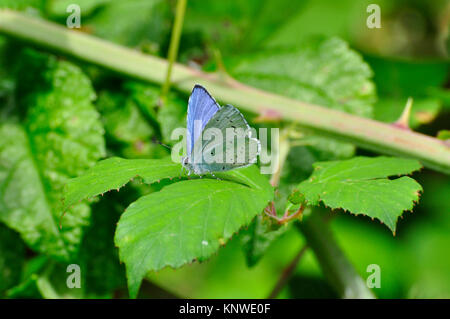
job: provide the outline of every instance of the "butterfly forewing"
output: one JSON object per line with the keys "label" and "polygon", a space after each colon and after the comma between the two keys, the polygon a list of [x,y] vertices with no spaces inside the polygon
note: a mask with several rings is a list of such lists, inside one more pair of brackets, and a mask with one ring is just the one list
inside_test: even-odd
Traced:
{"label": "butterfly forewing", "polygon": [[214,115],[219,109],[219,105],[217,103],[206,90],[206,89],[199,85],[195,85],[193,89],[188,102],[187,123],[187,155],[190,156],[194,147],[195,142],[197,141],[206,125]]}

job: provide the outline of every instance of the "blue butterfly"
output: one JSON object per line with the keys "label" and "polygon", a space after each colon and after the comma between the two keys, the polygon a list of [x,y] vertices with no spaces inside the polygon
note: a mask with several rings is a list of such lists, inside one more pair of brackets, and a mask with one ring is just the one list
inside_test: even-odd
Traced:
{"label": "blue butterfly", "polygon": [[193,89],[188,102],[187,123],[187,156],[182,159],[182,166],[187,169],[189,173],[201,174],[226,171],[247,166],[256,163],[260,150],[260,144],[259,140],[252,136],[252,130],[241,113],[234,107],[228,104],[222,107],[214,99],[205,88],[197,84]]}

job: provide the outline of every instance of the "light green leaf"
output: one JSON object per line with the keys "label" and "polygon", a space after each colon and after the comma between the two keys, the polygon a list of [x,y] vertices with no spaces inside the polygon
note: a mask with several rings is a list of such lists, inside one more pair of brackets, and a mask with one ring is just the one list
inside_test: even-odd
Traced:
{"label": "light green leaf", "polygon": [[178,267],[195,260],[204,260],[209,257],[235,233],[243,226],[248,224],[267,204],[273,198],[273,191],[267,179],[259,173],[256,167],[252,167],[231,171],[226,174],[242,181],[242,183],[212,179],[200,179],[183,181],[166,186],[159,192],[153,193],[142,197],[130,205],[119,221],[115,238],[115,242],[119,249],[121,260],[126,263],[129,291],[131,297],[136,297],[141,281],[148,272],[158,270],[167,266]]}
{"label": "light green leaf", "polygon": [[79,175],[96,162],[104,153],[103,129],[98,118],[99,116],[91,102],[95,96],[88,78],[74,65],[41,54],[37,59],[33,56],[29,56],[26,63],[35,63],[42,72],[36,73],[31,72],[37,85],[33,89],[25,90],[26,85],[33,82],[25,63],[20,76],[28,77],[29,82],[24,81],[18,91],[24,93],[20,100],[27,105],[22,106],[27,113],[24,125],[5,123],[0,125],[0,220],[21,234],[25,242],[33,249],[61,260],[69,260],[77,251],[82,235],[82,227],[88,223],[90,208],[84,203],[73,206],[66,216],[60,230],[59,225],[62,208],[60,199],[63,186],[72,177]]}
{"label": "light green leaf", "polygon": [[395,179],[389,179],[386,177],[408,174],[421,168],[420,163],[415,160],[398,158],[380,157],[373,158],[365,157],[356,157],[349,160],[313,163],[314,171],[309,179],[299,184],[298,189],[305,197],[309,205],[318,205],[319,201],[334,209],[341,208],[355,214],[363,214],[378,219],[387,226],[395,233],[397,219],[406,210],[411,210],[419,198],[419,193],[423,188],[413,179],[405,176]]}

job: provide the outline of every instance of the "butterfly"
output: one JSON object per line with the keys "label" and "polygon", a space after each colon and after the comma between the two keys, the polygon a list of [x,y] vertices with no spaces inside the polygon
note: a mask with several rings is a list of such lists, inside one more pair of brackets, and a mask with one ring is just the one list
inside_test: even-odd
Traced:
{"label": "butterfly", "polygon": [[207,173],[221,172],[248,166],[255,163],[260,152],[260,143],[252,130],[239,110],[229,104],[221,107],[209,93],[205,88],[197,84],[194,87],[189,98],[187,116],[187,137],[186,142],[187,156],[182,158],[182,165],[189,173],[193,173],[199,175]]}

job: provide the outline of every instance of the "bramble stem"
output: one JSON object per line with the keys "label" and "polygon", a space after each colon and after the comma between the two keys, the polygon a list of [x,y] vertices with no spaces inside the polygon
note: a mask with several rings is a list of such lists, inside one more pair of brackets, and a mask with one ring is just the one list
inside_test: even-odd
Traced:
{"label": "bramble stem", "polygon": [[[277,112],[283,119],[291,121],[322,134],[353,143],[359,147],[380,153],[418,159],[427,167],[450,174],[450,147],[438,139],[388,124],[364,118],[327,108],[295,100],[250,87],[231,79],[224,80],[215,74],[206,73],[174,63],[171,73],[171,84],[181,91],[189,93],[196,82],[203,85],[218,99],[256,113],[267,111]],[[160,58],[143,54],[135,51],[92,36],[68,29],[60,25],[3,8],[0,12],[0,33],[29,42],[80,60],[86,61],[133,78],[160,84],[164,83],[167,72],[168,62]]]}
{"label": "bramble stem", "polygon": [[166,77],[162,89],[161,96],[164,101],[170,89],[171,80],[171,76],[173,65],[176,61],[182,29],[185,12],[187,0],[178,0],[176,9],[174,25],[173,25],[170,43],[169,48],[168,59],[168,63]]}
{"label": "bramble stem", "polygon": [[307,251],[308,247],[307,245],[304,245],[291,262],[283,271],[282,274],[271,292],[268,297],[268,299],[271,299],[276,298],[288,281],[292,275],[301,259],[306,251]]}
{"label": "bramble stem", "polygon": [[375,297],[338,245],[329,227],[328,223],[324,221],[320,210],[314,210],[311,215],[296,224],[306,239],[308,245],[314,252],[324,275],[328,281],[335,289],[338,294],[343,298],[347,298],[370,299]]}

